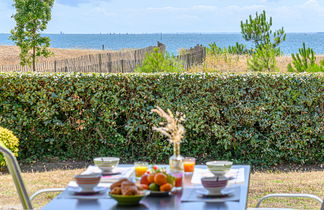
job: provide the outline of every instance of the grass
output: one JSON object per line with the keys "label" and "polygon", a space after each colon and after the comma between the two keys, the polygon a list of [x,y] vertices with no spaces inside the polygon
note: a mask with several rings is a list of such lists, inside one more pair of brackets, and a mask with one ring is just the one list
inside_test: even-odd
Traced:
{"label": "grass", "polygon": [[[220,54],[222,55],[217,55],[215,56],[211,55],[207,55],[204,63],[200,65],[194,66],[190,69],[187,71],[192,72],[245,72],[249,71],[248,69],[247,62],[248,56],[244,55],[240,55]],[[279,68],[279,72],[287,72],[287,65],[292,62],[292,60],[291,56],[280,56],[276,59],[278,70]],[[324,59],[324,55],[321,55],[317,56],[317,62],[318,62],[322,59]]]}
{"label": "grass", "polygon": [[[249,207],[254,207],[260,198],[270,193],[307,193],[316,195],[322,198],[324,197],[324,180],[323,171],[309,171],[305,172],[256,172],[251,174],[248,204]],[[56,169],[52,171],[38,172],[32,172],[22,173],[27,186],[28,191],[31,193],[35,192],[39,189],[57,187],[66,187],[67,183],[72,180],[74,175],[79,173],[85,169],[70,169],[64,170],[60,169]],[[19,200],[16,194],[15,188],[10,175],[8,174],[0,174],[0,210],[2,206],[15,205],[19,205]],[[320,209],[320,205],[314,201],[307,199],[288,199],[284,198],[282,199],[271,199],[263,203],[263,207],[274,207],[306,209]],[[55,194],[42,195],[33,202],[34,206],[41,207],[55,197]]]}

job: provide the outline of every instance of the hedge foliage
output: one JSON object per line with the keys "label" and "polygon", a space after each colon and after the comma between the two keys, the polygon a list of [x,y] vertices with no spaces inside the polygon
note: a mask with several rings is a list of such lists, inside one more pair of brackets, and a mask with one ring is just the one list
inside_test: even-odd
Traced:
{"label": "hedge foliage", "polygon": [[242,74],[82,74],[39,74],[26,73],[22,74],[0,74],[0,125],[13,130],[20,140],[20,160],[51,158],[89,160],[96,156],[120,156],[122,161],[130,163],[136,160],[148,160],[152,162],[166,162],[173,149],[160,134],[152,131],[152,126],[157,124],[161,119],[149,111],[157,105],[165,109],[182,112],[186,115],[187,120],[184,124],[187,131],[180,152],[185,156],[194,156],[201,162],[218,159],[230,159],[240,163],[250,163],[269,166],[284,163],[311,164],[324,162],[323,115],[324,93],[323,89],[324,79],[323,74],[268,74],[264,73]]}
{"label": "hedge foliage", "polygon": [[[13,134],[13,132],[5,128],[1,127],[0,128],[0,145],[2,144],[7,148],[12,151],[12,153],[16,156],[18,156],[18,151],[19,141],[17,137]],[[4,155],[0,153],[0,167],[5,166],[5,160],[3,156]]]}

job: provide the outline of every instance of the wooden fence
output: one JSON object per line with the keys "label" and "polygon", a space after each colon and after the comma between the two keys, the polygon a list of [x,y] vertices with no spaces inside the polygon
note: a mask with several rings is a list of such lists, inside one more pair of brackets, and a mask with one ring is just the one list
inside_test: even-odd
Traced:
{"label": "wooden fence", "polygon": [[[165,52],[165,45],[158,42],[157,46],[152,46],[140,49],[112,52],[99,54],[89,55],[82,56],[75,58],[60,60],[45,62],[36,64],[36,72],[89,72],[106,73],[110,72],[115,73],[122,73],[133,72],[136,66],[141,65],[147,53],[152,52],[155,47],[160,48],[160,51]],[[203,62],[206,54],[205,48],[199,45],[186,51],[177,57],[183,64],[186,70],[192,66]],[[10,65],[6,66],[0,66],[0,72],[23,72],[32,71],[32,68],[28,66],[14,65]]]}
{"label": "wooden fence", "polygon": [[205,59],[206,55],[206,48],[201,45],[196,45],[196,46],[187,50],[186,50],[176,57],[183,63],[184,67],[186,70],[195,65],[203,63]]}

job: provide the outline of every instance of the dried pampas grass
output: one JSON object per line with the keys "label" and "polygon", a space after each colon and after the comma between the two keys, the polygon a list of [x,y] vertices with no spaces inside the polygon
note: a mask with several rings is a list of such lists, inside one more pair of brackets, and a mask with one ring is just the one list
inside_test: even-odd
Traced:
{"label": "dried pampas grass", "polygon": [[157,106],[156,109],[152,109],[151,111],[158,114],[158,115],[166,120],[166,122],[163,122],[159,124],[165,127],[153,127],[153,130],[159,132],[163,135],[167,137],[170,142],[171,143],[175,144],[179,144],[184,136],[185,132],[185,129],[181,123],[181,122],[185,121],[185,116],[181,113],[176,112],[176,116],[174,116],[172,112],[168,109],[166,113],[164,110]]}

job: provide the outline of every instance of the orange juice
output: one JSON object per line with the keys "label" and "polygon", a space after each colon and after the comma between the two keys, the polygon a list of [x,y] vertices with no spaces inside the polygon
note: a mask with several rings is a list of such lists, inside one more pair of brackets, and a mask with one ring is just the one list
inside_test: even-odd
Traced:
{"label": "orange juice", "polygon": [[195,162],[184,162],[184,171],[187,172],[194,172]]}
{"label": "orange juice", "polygon": [[136,166],[135,169],[135,173],[136,177],[140,177],[143,176],[148,169],[148,167],[146,166]]}
{"label": "orange juice", "polygon": [[184,161],[184,172],[190,172],[190,173],[194,172],[195,165],[196,159],[192,157],[185,157],[183,163]]}

